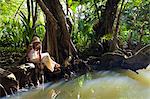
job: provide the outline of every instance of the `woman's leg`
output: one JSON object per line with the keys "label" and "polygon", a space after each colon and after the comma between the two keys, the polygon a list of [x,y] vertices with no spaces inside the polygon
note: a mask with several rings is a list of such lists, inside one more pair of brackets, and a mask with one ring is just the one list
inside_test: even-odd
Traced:
{"label": "woman's leg", "polygon": [[54,70],[54,68],[57,63],[51,59],[49,53],[45,52],[47,53],[41,53],[41,57],[42,61],[41,59],[42,63],[44,63],[44,64],[52,73]]}

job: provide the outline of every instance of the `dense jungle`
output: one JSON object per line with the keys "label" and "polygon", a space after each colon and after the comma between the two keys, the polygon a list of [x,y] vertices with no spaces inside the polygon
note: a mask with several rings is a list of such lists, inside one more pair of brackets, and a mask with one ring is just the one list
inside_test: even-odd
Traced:
{"label": "dense jungle", "polygon": [[[12,99],[150,99],[150,24],[150,0],[0,0],[0,98],[5,99],[9,98]],[[34,56],[35,59],[31,60]]]}

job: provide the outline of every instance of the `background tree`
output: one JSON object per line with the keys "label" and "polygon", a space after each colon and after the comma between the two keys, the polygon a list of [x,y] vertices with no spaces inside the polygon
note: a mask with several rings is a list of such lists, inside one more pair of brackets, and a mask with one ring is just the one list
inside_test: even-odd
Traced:
{"label": "background tree", "polygon": [[[93,27],[95,28],[93,28],[96,33],[97,37],[97,40],[101,39],[99,38],[107,34],[111,34],[112,36],[113,32],[113,27],[116,16],[118,5],[120,1],[121,0],[107,0],[104,10],[102,10],[101,14],[101,18],[98,23]],[[105,43],[106,48],[105,46],[104,49],[104,50],[108,51],[111,50],[115,50],[110,48],[110,47],[114,47],[108,44],[110,43]]]}
{"label": "background tree", "polygon": [[[150,15],[150,11],[147,9],[150,9],[150,7],[148,6],[150,3],[149,1],[141,0],[136,0],[134,3],[132,0],[128,2],[122,14],[124,14],[121,17],[121,21],[120,34],[119,38],[123,40],[122,41],[123,43],[127,43],[129,49],[135,49],[135,52],[144,45],[150,43],[150,17],[149,19]],[[134,44],[134,48],[133,46]]]}

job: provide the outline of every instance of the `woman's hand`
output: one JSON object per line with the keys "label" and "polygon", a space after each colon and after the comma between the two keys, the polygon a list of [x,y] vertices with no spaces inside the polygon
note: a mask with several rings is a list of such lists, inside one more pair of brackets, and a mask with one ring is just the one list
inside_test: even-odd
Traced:
{"label": "woman's hand", "polygon": [[55,67],[55,71],[62,70],[60,68],[60,64],[56,63],[58,64],[55,64],[55,65],[54,69]]}
{"label": "woman's hand", "polygon": [[60,64],[55,64],[55,67],[58,68],[60,67]]}

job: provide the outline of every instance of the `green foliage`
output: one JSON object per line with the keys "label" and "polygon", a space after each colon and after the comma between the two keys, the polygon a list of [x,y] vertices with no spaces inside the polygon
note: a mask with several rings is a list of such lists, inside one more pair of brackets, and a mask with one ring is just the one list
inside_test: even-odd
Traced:
{"label": "green foliage", "polygon": [[12,19],[11,19],[4,21],[3,19],[2,24],[2,26],[0,28],[0,39],[1,37],[0,42],[1,46],[12,46],[17,47],[18,46],[22,46],[22,42],[21,44],[22,40],[22,28],[21,24],[17,21]]}
{"label": "green foliage", "polygon": [[136,0],[132,1],[132,0],[126,5],[125,11],[124,9],[123,14],[121,18],[121,24],[120,37],[124,42],[128,40],[128,37],[131,32],[133,33],[132,41],[134,41],[139,42],[140,36],[143,35],[142,42],[142,43],[146,44],[150,43],[150,9],[149,11],[150,7],[150,1],[144,0]]}
{"label": "green foliage", "polygon": [[[68,0],[68,4],[70,8],[73,12],[73,16],[72,14],[71,17],[73,20],[73,28],[72,35],[73,41],[76,45],[79,50],[82,51],[87,48],[88,48],[90,44],[96,43],[95,34],[92,28],[94,24],[98,21],[98,16],[97,11],[98,11],[101,20],[101,12],[105,9],[105,5],[107,0],[75,0]],[[150,43],[150,10],[149,12],[150,6],[150,1],[144,0],[129,0],[127,4],[126,4],[121,17],[120,31],[119,35],[118,35],[120,42],[124,42],[123,43],[127,42],[130,34],[130,33],[134,34],[132,36],[132,41],[139,42],[140,42],[140,38],[142,35],[142,42],[143,44],[147,44]],[[101,38],[101,41],[104,42],[107,40],[111,40],[112,38],[112,34],[108,34]],[[94,3],[94,1],[95,1],[96,5],[97,5],[97,9]],[[142,29],[143,27],[143,31],[142,33]]]}
{"label": "green foliage", "polygon": [[[39,17],[38,15],[39,20],[37,20],[35,27],[32,27],[32,21],[28,22],[28,20],[26,16],[27,10],[26,11],[26,6],[24,6],[24,4],[21,6],[16,17],[15,18],[16,11],[17,13],[18,8],[22,3],[25,0],[17,0],[19,1],[13,0],[3,0],[1,1],[0,2],[0,7],[2,10],[2,12],[0,11],[1,14],[0,15],[1,22],[0,23],[0,46],[7,47],[21,47],[25,46],[27,42],[31,42],[32,36],[35,34],[41,37],[41,40],[44,36],[45,30],[43,23],[44,23],[43,15],[39,9]],[[41,20],[42,18],[42,22]],[[22,13],[19,13],[20,12]]]}
{"label": "green foliage", "polygon": [[23,34],[23,39],[24,43],[25,43],[29,42],[27,43],[31,42],[33,36],[36,35],[40,36],[42,39],[44,35],[43,35],[45,32],[45,28],[43,24],[39,21],[39,23],[35,24],[34,28],[32,25],[32,21],[29,22],[27,18],[24,13],[21,12],[20,15],[22,19],[21,19],[23,26],[23,31],[24,29]]}
{"label": "green foliage", "polygon": [[35,33],[36,34],[41,37],[41,39],[44,37],[45,29],[42,23],[40,23],[40,20],[38,23],[35,28],[32,28],[30,24],[26,21],[25,17],[24,16],[24,21],[23,19],[21,23],[20,20],[10,19],[6,20],[2,20],[0,28],[0,46],[6,47],[10,46],[15,47],[21,47],[25,45],[27,40],[29,41],[27,42],[31,42],[32,37]]}
{"label": "green foliage", "polygon": [[[98,20],[98,16],[96,10],[96,6],[95,8],[93,0],[82,0],[74,1],[70,0],[69,3],[69,5],[72,10],[74,14],[74,16],[71,16],[73,20],[74,24],[73,22],[73,28],[72,35],[73,41],[76,45],[79,50],[82,51],[86,48],[88,48],[91,43],[95,42],[96,38],[95,40],[95,34],[93,30],[93,23],[94,25],[97,20]],[[105,3],[98,1],[97,2],[96,0],[98,7],[99,7]]]}
{"label": "green foliage", "polygon": [[112,34],[107,34],[105,35],[101,38],[101,42],[105,42],[109,40],[112,40],[113,39]]}
{"label": "green foliage", "polygon": [[[42,14],[39,8],[38,10],[38,19],[35,26],[33,28],[32,24],[33,26],[32,20],[28,21],[27,16],[27,11],[26,2],[24,2],[18,12],[22,11],[15,18],[15,15],[20,5],[24,0],[0,0],[0,20],[1,18],[0,25],[0,46],[5,46],[20,47],[24,46],[27,42],[31,42],[31,40],[32,36],[36,34],[37,35],[41,37],[41,39],[43,39],[45,31],[43,13]],[[92,44],[96,42],[96,39],[95,34],[93,30],[93,26],[98,20],[98,16],[99,14],[101,20],[101,12],[105,9],[105,5],[107,0],[68,0],[68,5],[71,10],[69,17],[73,22],[72,32],[71,35],[76,46],[80,51],[82,51],[87,48]],[[149,12],[150,6],[150,1],[148,0],[129,0],[122,14],[121,19],[119,38],[120,38],[121,42],[127,42],[129,37],[129,33],[133,33],[132,41],[140,42],[140,38],[143,34],[142,40],[142,44],[143,42],[145,44],[150,43],[150,10]],[[112,39],[112,36],[113,35],[109,34],[104,36],[101,40],[104,41],[110,39]],[[95,2],[97,6],[97,8],[96,9]]]}
{"label": "green foliage", "polygon": [[21,12],[20,15],[22,19],[21,20],[23,24],[24,29],[23,34],[24,34],[23,37],[24,42],[28,43],[31,42],[33,36],[35,32],[35,29],[32,28],[31,24],[28,20],[26,16]]}
{"label": "green foliage", "polygon": [[3,15],[5,15],[10,16],[14,14],[15,11],[16,13],[16,8],[18,8],[20,1],[23,1],[21,0],[0,0],[0,11],[1,9],[0,13],[1,15],[0,16]]}

